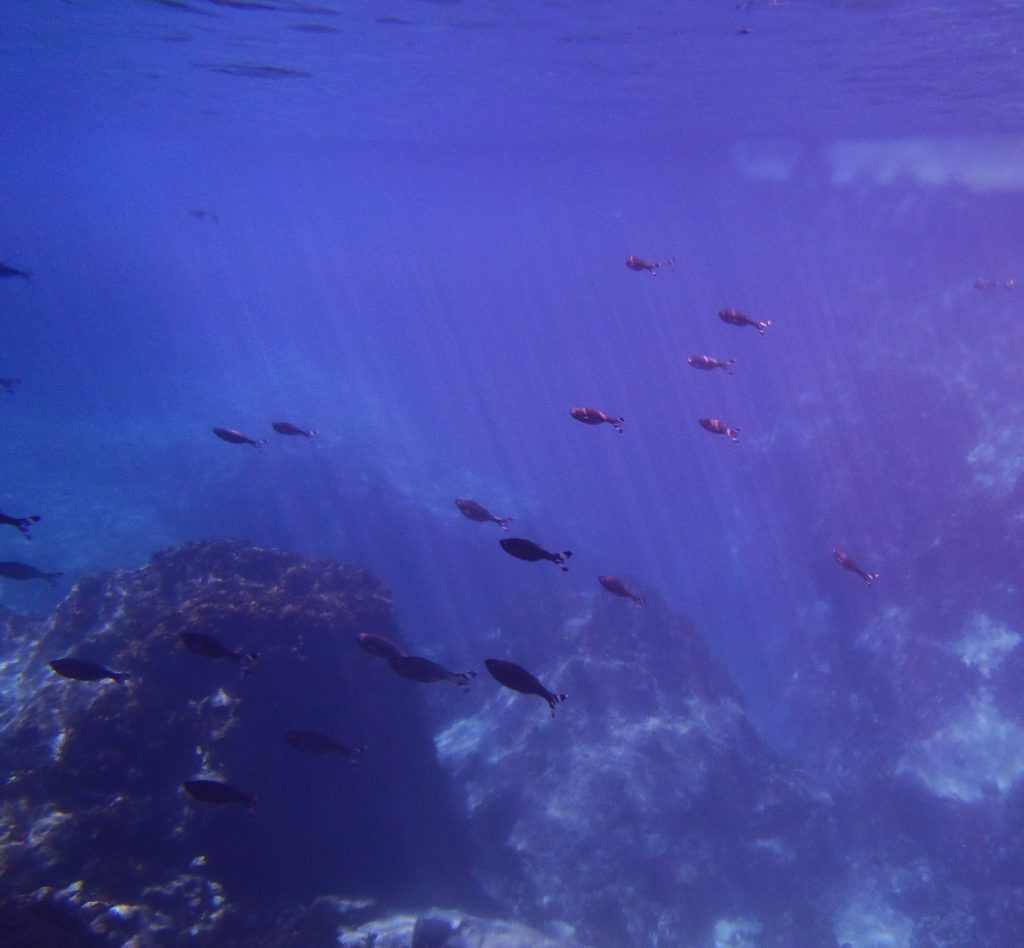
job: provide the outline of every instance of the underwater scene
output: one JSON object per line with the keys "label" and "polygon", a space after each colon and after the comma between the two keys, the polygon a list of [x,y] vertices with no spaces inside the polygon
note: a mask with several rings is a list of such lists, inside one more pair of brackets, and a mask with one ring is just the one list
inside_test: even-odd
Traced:
{"label": "underwater scene", "polygon": [[5,948],[968,948],[1024,945],[1024,136],[1024,6],[1017,0],[702,0],[621,4],[600,0],[4,0],[0,46],[0,458],[0,947]]}

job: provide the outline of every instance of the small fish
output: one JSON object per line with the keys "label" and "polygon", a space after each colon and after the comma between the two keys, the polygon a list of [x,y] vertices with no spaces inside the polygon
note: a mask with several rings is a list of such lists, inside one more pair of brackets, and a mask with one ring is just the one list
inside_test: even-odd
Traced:
{"label": "small fish", "polygon": [[316,430],[304,430],[288,422],[279,422],[272,422],[272,428],[277,432],[283,435],[298,436],[302,436],[308,438],[312,438],[320,433]]}
{"label": "small fish", "polygon": [[180,641],[184,647],[195,654],[212,659],[225,659],[243,662],[242,676],[247,675],[251,669],[251,665],[257,661],[260,656],[258,652],[247,652],[242,649],[232,650],[228,648],[214,638],[204,633],[192,631],[184,631],[179,633]]}
{"label": "small fish", "polygon": [[189,210],[189,215],[198,220],[208,220],[215,224],[220,225],[219,217],[214,213],[201,208],[194,208]]}
{"label": "small fish", "polygon": [[696,356],[690,356],[687,360],[688,364],[693,367],[702,370],[708,371],[718,368],[725,369],[729,374],[733,374],[734,359],[725,360],[721,360],[705,355],[698,355]]}
{"label": "small fish", "polygon": [[734,309],[728,308],[724,308],[719,311],[719,315],[722,321],[737,326],[751,326],[755,327],[760,335],[764,335],[766,329],[772,325],[771,320],[765,321],[757,321]]}
{"label": "small fish", "polygon": [[22,384],[22,380],[19,378],[0,378],[0,386],[10,394],[14,394],[14,386]]}
{"label": "small fish", "polygon": [[546,689],[533,675],[517,664],[507,661],[495,659],[486,659],[484,663],[487,669],[495,680],[500,684],[512,690],[525,694],[534,694],[543,698],[550,706],[552,718],[555,712],[555,706],[566,699],[568,695],[553,693]]}
{"label": "small fish", "polygon": [[227,442],[235,444],[247,444],[259,448],[264,444],[268,443],[268,439],[253,439],[236,430],[216,427],[211,430],[217,437]]}
{"label": "small fish", "polygon": [[423,683],[432,683],[440,681],[450,681],[468,691],[469,683],[477,674],[476,670],[464,673],[452,672],[442,666],[427,659],[416,656],[403,655],[389,658],[389,664],[393,671],[401,677]]}
{"label": "small fish", "polygon": [[49,667],[55,672],[65,678],[81,681],[98,681],[110,679],[124,686],[127,676],[123,673],[114,672],[96,663],[71,657],[64,657],[48,661]]}
{"label": "small fish", "polygon": [[357,635],[356,640],[358,645],[369,654],[385,659],[402,658],[407,654],[395,643],[383,636],[365,632]]}
{"label": "small fish", "polygon": [[[646,271],[656,276],[657,271],[663,264],[659,261],[649,261],[630,255],[625,260],[626,266],[630,269],[639,272]],[[664,264],[668,266],[671,266],[675,258],[669,258]]]}
{"label": "small fish", "polygon": [[359,755],[366,750],[365,746],[358,746],[353,748],[340,744],[324,734],[314,731],[290,731],[285,735],[285,739],[290,746],[305,753],[322,755],[331,754],[340,754],[347,757],[353,765],[357,763]]}
{"label": "small fish", "polygon": [[731,428],[719,419],[709,418],[701,418],[698,423],[706,430],[714,434],[727,435],[734,443],[738,443],[738,436],[740,429],[736,428]]}
{"label": "small fish", "polygon": [[34,515],[26,517],[12,517],[7,515],[0,511],[0,525],[9,525],[14,527],[20,531],[27,539],[31,539],[29,528],[42,518],[38,515]]}
{"label": "small fish", "polygon": [[249,796],[238,791],[221,781],[205,779],[185,781],[181,784],[182,788],[193,798],[200,801],[217,805],[232,804],[243,804],[253,813],[260,795]]}
{"label": "small fish", "polygon": [[560,553],[550,553],[531,541],[519,538],[507,538],[499,541],[502,548],[511,556],[529,562],[536,562],[542,560],[548,560],[559,565],[563,571],[568,571],[568,567],[564,564],[565,560],[572,556],[572,551],[564,551]]}
{"label": "small fish", "polygon": [[0,278],[11,277],[20,277],[25,279],[27,281],[31,280],[31,273],[14,268],[0,262]]}
{"label": "small fish", "polygon": [[832,553],[837,562],[845,569],[855,573],[868,582],[872,582],[878,578],[879,573],[875,572],[868,572],[862,569],[843,551],[838,547],[832,547]]}
{"label": "small fish", "polygon": [[602,587],[614,594],[618,596],[631,599],[637,605],[642,605],[644,600],[632,592],[621,579],[611,576],[599,576],[598,580]]}
{"label": "small fish", "polygon": [[570,415],[575,419],[585,424],[594,425],[605,423],[611,424],[619,433],[623,433],[623,426],[624,418],[620,417],[616,418],[609,415],[602,411],[596,409],[584,407],[574,407],[570,409]]}
{"label": "small fish", "polygon": [[0,563],[0,577],[22,581],[40,579],[48,581],[51,585],[55,585],[55,580],[64,574],[60,572],[49,573],[40,571],[34,567],[18,562],[6,561]]}
{"label": "small fish", "polygon": [[508,517],[497,517],[484,507],[475,501],[468,499],[456,499],[455,503],[461,512],[468,518],[477,522],[494,522],[500,525],[503,530],[507,530],[512,518]]}
{"label": "small fish", "polygon": [[974,285],[975,289],[983,292],[994,291],[1001,289],[1012,290],[1016,288],[1016,281],[1011,278],[1004,281],[995,280],[991,278],[982,277],[975,280]]}

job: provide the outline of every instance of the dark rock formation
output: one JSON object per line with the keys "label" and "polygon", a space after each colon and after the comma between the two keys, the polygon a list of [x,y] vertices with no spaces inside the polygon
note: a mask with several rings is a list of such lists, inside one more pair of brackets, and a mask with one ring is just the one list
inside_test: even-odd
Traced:
{"label": "dark rock formation", "polygon": [[[467,898],[462,846],[442,773],[436,763],[423,697],[354,645],[354,635],[364,630],[396,638],[391,603],[382,586],[362,570],[231,542],[199,543],[158,554],[144,569],[83,579],[46,623],[6,617],[15,656],[4,666],[3,779],[0,783],[0,899],[10,904],[42,892],[36,904],[74,906],[95,932],[119,943],[139,931],[158,932],[157,944],[177,945],[192,935],[224,944],[246,943],[285,907],[323,892],[422,901]],[[368,749],[356,768],[341,760],[300,754],[284,741],[286,731],[312,728]],[[220,779],[260,799],[254,816],[241,807],[205,806],[184,796],[180,782],[200,776]],[[181,647],[179,631],[203,631],[230,647],[259,651],[261,658],[246,678],[234,662],[205,659]],[[50,672],[45,662],[68,653],[129,674],[128,684],[72,682]]]}

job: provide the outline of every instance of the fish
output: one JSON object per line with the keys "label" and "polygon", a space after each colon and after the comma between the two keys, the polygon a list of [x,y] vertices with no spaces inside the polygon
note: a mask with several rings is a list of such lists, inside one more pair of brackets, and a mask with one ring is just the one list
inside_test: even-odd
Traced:
{"label": "fish", "polygon": [[832,547],[832,553],[836,561],[845,569],[855,573],[864,579],[868,582],[872,582],[879,577],[879,573],[875,572],[868,572],[859,567],[843,550],[838,547]]}
{"label": "fish", "polygon": [[38,515],[33,515],[25,517],[12,517],[7,515],[0,511],[0,525],[9,525],[14,527],[20,531],[27,539],[31,539],[29,528],[42,518]]}
{"label": "fish", "polygon": [[220,223],[219,218],[216,213],[211,212],[201,208],[194,208],[189,210],[189,215],[198,220],[208,220],[215,224],[219,225]]}
{"label": "fish", "polygon": [[17,385],[22,384],[22,380],[19,378],[0,378],[0,386],[10,394],[14,394],[14,386]]}
{"label": "fish", "polygon": [[619,433],[623,433],[623,426],[624,418],[620,417],[616,418],[609,415],[602,411],[596,409],[584,407],[574,407],[570,409],[570,415],[575,419],[585,424],[594,425],[605,423],[611,424]]}
{"label": "fish", "polygon": [[251,669],[251,665],[259,659],[259,653],[252,651],[248,652],[242,649],[232,650],[228,648],[214,638],[204,633],[193,631],[184,631],[179,633],[180,641],[184,647],[195,654],[212,659],[226,659],[243,662],[242,676],[246,676]]}
{"label": "fish", "polygon": [[719,310],[719,316],[721,320],[732,325],[739,326],[751,326],[755,327],[760,335],[764,335],[766,329],[772,325],[772,321],[758,321],[749,317],[735,309],[727,308]]}
{"label": "fish", "polygon": [[356,635],[356,642],[363,650],[374,656],[386,659],[401,658],[407,654],[398,645],[385,637],[377,634],[364,632]]}
{"label": "fish", "polygon": [[688,357],[687,361],[690,366],[702,370],[708,371],[718,368],[722,368],[730,374],[733,374],[734,359],[725,360],[721,360],[705,355],[697,355]]}
{"label": "fish", "polygon": [[1004,281],[1001,281],[986,277],[980,277],[974,281],[973,285],[975,289],[983,292],[1002,289],[1009,290],[1015,289],[1016,283],[1015,279],[1011,278]]}
{"label": "fish", "polygon": [[236,790],[225,783],[220,781],[207,779],[197,779],[182,782],[181,786],[189,796],[199,801],[217,805],[232,804],[243,804],[253,813],[260,795],[248,795]]}
{"label": "fish", "polygon": [[107,679],[112,680],[124,686],[128,676],[123,673],[114,672],[101,665],[87,660],[70,657],[64,657],[48,661],[49,667],[56,673],[66,678],[81,681],[101,681]]}
{"label": "fish", "polygon": [[500,684],[512,690],[525,694],[534,694],[543,698],[549,705],[553,718],[556,705],[568,698],[566,694],[554,693],[545,688],[532,674],[517,664],[508,661],[497,659],[485,659],[485,666],[494,679]]}
{"label": "fish", "polygon": [[288,422],[277,421],[272,423],[272,428],[277,432],[283,435],[298,436],[302,436],[308,438],[312,438],[320,433],[316,430],[304,430]]}
{"label": "fish", "polygon": [[56,585],[55,580],[64,574],[60,572],[43,572],[29,565],[18,562],[6,561],[0,563],[0,577],[22,581],[37,579],[47,580],[51,585]]}
{"label": "fish", "polygon": [[701,418],[698,423],[706,430],[714,434],[727,435],[734,443],[738,443],[738,436],[740,429],[730,427],[720,420],[712,418]]}
{"label": "fish", "polygon": [[469,499],[456,499],[455,503],[459,510],[468,518],[477,522],[495,522],[504,530],[508,531],[508,525],[513,519],[509,517],[497,517],[479,503]]}
{"label": "fish", "polygon": [[548,560],[559,565],[563,571],[568,571],[568,566],[564,565],[565,560],[572,556],[572,551],[567,550],[560,553],[550,553],[531,541],[520,538],[506,538],[498,541],[502,548],[511,556],[529,562],[536,562],[542,560]]}
{"label": "fish", "polygon": [[599,576],[598,580],[602,587],[614,594],[618,596],[631,599],[637,605],[643,605],[644,599],[632,593],[621,579],[613,576]]}
{"label": "fish", "polygon": [[31,274],[28,272],[14,268],[0,262],[0,278],[13,277],[19,277],[23,278],[27,281],[31,281]]}
{"label": "fish", "polygon": [[290,731],[285,736],[286,742],[295,749],[305,753],[322,755],[331,754],[340,754],[348,757],[353,765],[357,763],[358,757],[366,749],[364,745],[351,748],[335,741],[331,738],[319,732],[313,731]]}
{"label": "fish", "polygon": [[422,657],[406,655],[389,658],[389,664],[393,671],[401,677],[424,683],[432,683],[440,681],[450,681],[467,691],[470,682],[477,674],[476,670],[463,673],[450,671],[438,664]]}
{"label": "fish", "polygon": [[235,444],[247,444],[259,448],[264,444],[268,443],[268,439],[252,439],[236,430],[216,427],[211,430],[217,437],[227,442]]}
{"label": "fish", "polygon": [[[625,265],[630,269],[639,272],[646,271],[656,276],[657,271],[663,264],[659,261],[649,261],[630,255],[625,260]],[[675,258],[670,258],[664,262],[667,266],[671,266]]]}

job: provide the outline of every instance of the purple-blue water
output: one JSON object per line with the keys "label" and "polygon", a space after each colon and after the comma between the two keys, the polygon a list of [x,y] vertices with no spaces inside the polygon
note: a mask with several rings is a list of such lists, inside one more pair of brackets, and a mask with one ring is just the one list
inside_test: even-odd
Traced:
{"label": "purple-blue water", "polygon": [[[0,280],[0,376],[23,379],[13,396],[0,392],[3,512],[43,514],[29,545],[13,529],[0,536],[0,557],[66,573],[56,587],[2,580],[0,602],[17,611],[48,612],[82,574],[141,566],[153,550],[198,538],[233,537],[367,566],[391,588],[404,636],[429,654],[480,661],[483,642],[526,623],[557,645],[565,620],[530,606],[559,597],[566,614],[585,614],[604,593],[595,576],[612,573],[691,622],[737,684],[758,734],[790,760],[826,760],[837,722],[802,691],[805,681],[830,694],[869,692],[877,667],[900,669],[873,725],[884,735],[887,709],[926,691],[939,722],[983,705],[1002,737],[962,784],[933,781],[941,799],[1020,796],[1024,743],[1021,702],[1000,705],[982,678],[975,693],[928,682],[918,654],[964,655],[964,664],[1015,662],[1024,620],[1024,397],[1021,390],[1024,288],[977,290],[974,281],[1024,279],[1024,10],[1019,3],[826,2],[637,4],[533,2],[231,3],[6,0],[1,23],[0,260],[33,276]],[[521,567],[499,549],[497,528],[469,523],[453,504],[472,496],[550,550],[574,550],[570,573]],[[578,404],[625,417],[624,432],[578,424],[568,414]],[[272,439],[262,452],[218,441],[214,425]],[[832,639],[873,656],[869,663],[825,666]],[[773,323],[764,336],[720,321],[723,306]],[[870,585],[838,567],[829,551],[837,545],[880,578]],[[280,438],[269,428],[279,417],[321,431],[314,441]],[[685,359],[699,353],[736,360],[735,373],[695,371]],[[845,936],[852,945],[913,945],[891,924],[886,935]],[[697,426],[708,415],[740,429],[738,445]],[[652,276],[623,266],[627,255],[674,261]],[[941,771],[906,752],[906,770]]]}

